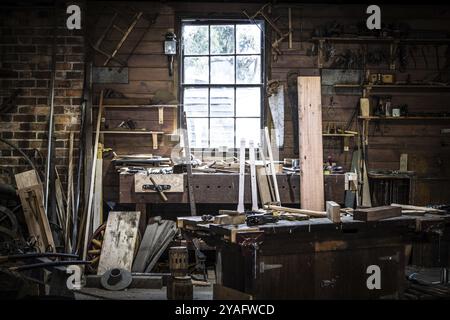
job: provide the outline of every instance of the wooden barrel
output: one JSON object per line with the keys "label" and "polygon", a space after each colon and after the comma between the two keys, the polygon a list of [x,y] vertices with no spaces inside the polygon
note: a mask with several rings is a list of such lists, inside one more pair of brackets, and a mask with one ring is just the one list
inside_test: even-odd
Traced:
{"label": "wooden barrel", "polygon": [[188,252],[187,247],[181,246],[177,246],[175,247],[171,247],[169,250],[169,266],[172,276],[177,277],[183,277],[188,275]]}
{"label": "wooden barrel", "polygon": [[183,277],[169,277],[167,285],[167,300],[193,300],[193,286],[192,281],[190,276],[185,276]]}

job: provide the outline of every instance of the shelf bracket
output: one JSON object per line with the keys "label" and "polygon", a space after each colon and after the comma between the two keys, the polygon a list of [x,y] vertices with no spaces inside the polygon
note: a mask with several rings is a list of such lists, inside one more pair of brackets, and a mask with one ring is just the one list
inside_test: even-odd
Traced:
{"label": "shelf bracket", "polygon": [[161,126],[164,122],[164,107],[160,106],[158,108],[158,116],[159,124],[161,124]]}
{"label": "shelf bracket", "polygon": [[158,135],[159,134],[155,133],[150,134],[152,135],[152,139],[153,147],[154,151],[156,149],[158,149]]}

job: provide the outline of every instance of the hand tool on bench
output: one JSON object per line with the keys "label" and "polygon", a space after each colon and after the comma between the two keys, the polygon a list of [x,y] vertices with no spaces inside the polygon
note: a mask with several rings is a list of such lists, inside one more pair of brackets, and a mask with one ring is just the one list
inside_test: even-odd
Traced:
{"label": "hand tool on bench", "polygon": [[240,164],[239,171],[239,189],[238,204],[237,211],[240,213],[244,213],[245,210],[244,205],[244,197],[245,175],[245,139],[242,139],[240,145],[240,149],[239,160]]}
{"label": "hand tool on bench", "polygon": [[249,142],[249,150],[250,170],[251,185],[252,203],[252,211],[254,211],[258,210],[257,188],[256,183],[256,175],[255,158],[255,154],[254,143],[251,139]]}
{"label": "hand tool on bench", "polygon": [[186,112],[183,112],[182,122],[184,146],[185,153],[185,157],[187,173],[187,178],[189,198],[191,215],[195,216],[197,215],[193,184],[193,175],[192,170],[191,153],[189,143],[188,131],[187,127]]}
{"label": "hand tool on bench", "polygon": [[255,214],[251,215],[248,215],[246,220],[246,224],[249,226],[262,225],[269,223],[274,223],[278,222],[279,218],[279,217],[268,214]]}

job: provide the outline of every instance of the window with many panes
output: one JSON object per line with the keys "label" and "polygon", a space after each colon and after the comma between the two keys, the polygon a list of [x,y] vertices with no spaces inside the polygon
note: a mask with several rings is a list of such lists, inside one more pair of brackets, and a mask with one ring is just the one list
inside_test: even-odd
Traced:
{"label": "window with many panes", "polygon": [[260,141],[263,79],[263,41],[262,24],[239,22],[234,23],[226,22],[222,23],[214,22],[182,21],[182,79],[181,84],[183,108],[186,113],[191,148],[239,148],[241,138],[254,141],[256,146]]}

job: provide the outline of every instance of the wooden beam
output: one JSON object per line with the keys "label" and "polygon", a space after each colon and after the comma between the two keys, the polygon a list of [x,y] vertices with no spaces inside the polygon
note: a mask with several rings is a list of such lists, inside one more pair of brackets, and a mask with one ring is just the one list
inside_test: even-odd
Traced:
{"label": "wooden beam", "polygon": [[92,209],[92,205],[94,193],[94,187],[96,168],[97,155],[98,145],[99,147],[100,128],[103,111],[103,90],[101,90],[100,95],[99,108],[98,112],[96,128],[95,143],[92,155],[93,157],[91,168],[90,184],[89,191],[89,196],[87,206],[87,210],[85,213],[85,231],[84,240],[83,253],[82,257],[84,261],[86,259],[88,243],[90,234],[90,230]]}
{"label": "wooden beam", "polygon": [[15,176],[16,185],[18,190],[40,184],[40,180],[36,171],[34,170],[30,170],[21,173],[17,173]]}
{"label": "wooden beam", "polygon": [[245,210],[244,203],[244,198],[245,176],[245,139],[242,139],[240,144],[239,163],[240,163],[239,170],[239,185],[238,204],[237,211],[242,214]]}
{"label": "wooden beam", "polygon": [[391,206],[398,207],[399,207],[405,210],[413,210],[429,212],[438,213],[446,213],[446,211],[444,210],[432,208],[421,206],[408,205],[392,203]]}
{"label": "wooden beam", "polygon": [[257,185],[256,187],[256,176],[255,157],[255,153],[254,144],[252,140],[250,140],[249,143],[249,149],[250,169],[251,186],[252,204],[252,211],[254,211],[258,210]]}
{"label": "wooden beam", "polygon": [[395,217],[402,215],[402,208],[393,206],[383,206],[379,207],[376,207],[360,209],[356,209],[353,213],[353,220],[370,221],[377,221],[383,219]]}
{"label": "wooden beam", "polygon": [[326,204],[326,210],[328,219],[329,219],[334,223],[338,223],[341,221],[340,212],[340,205],[333,201],[327,201]]}
{"label": "wooden beam", "polygon": [[321,90],[321,79],[317,76],[300,76],[298,79],[299,133],[299,150],[300,166],[302,169],[300,173],[300,204],[303,209],[318,211],[324,211],[324,192],[323,169],[322,123]]}

